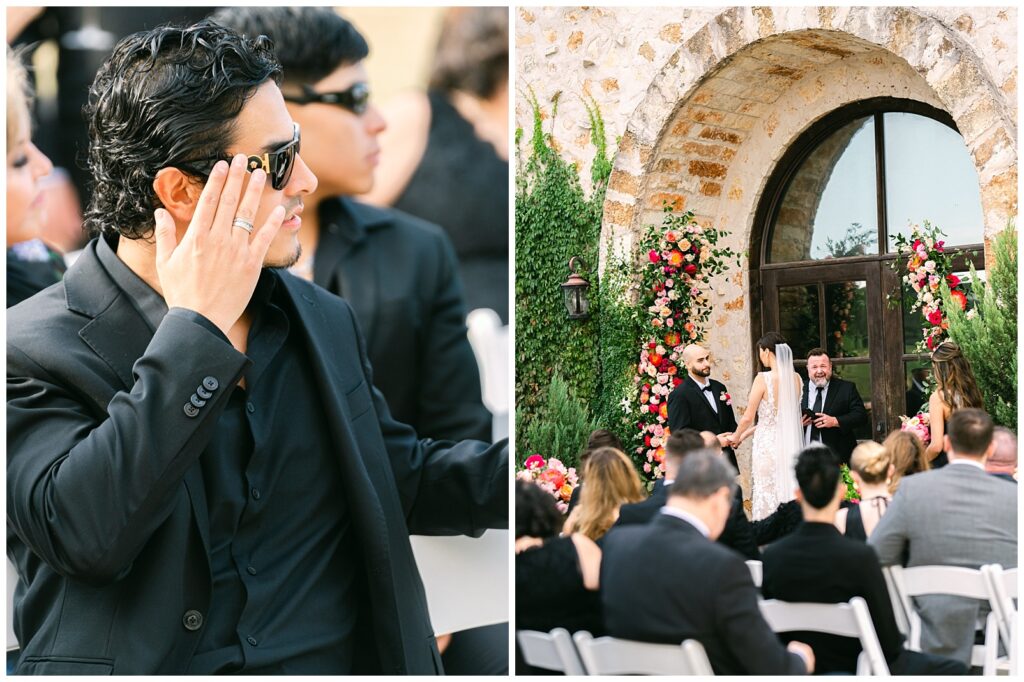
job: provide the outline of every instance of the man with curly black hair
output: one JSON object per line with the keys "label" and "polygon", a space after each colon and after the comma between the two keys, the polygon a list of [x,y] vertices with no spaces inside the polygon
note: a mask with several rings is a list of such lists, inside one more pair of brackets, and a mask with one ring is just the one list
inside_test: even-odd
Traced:
{"label": "man with curly black hair", "polygon": [[278,86],[281,70],[266,36],[249,39],[208,21],[187,28],[163,27],[124,38],[101,69],[89,95],[90,165],[97,183],[86,221],[98,234],[59,283],[8,311],[8,553],[18,570],[14,628],[22,647],[19,674],[335,674],[354,673],[433,674],[441,671],[423,591],[407,535],[476,533],[507,525],[507,443],[420,441],[412,429],[395,421],[374,382],[357,321],[345,301],[279,269],[297,261],[303,200],[316,190],[317,181],[300,156],[301,129],[291,119]]}

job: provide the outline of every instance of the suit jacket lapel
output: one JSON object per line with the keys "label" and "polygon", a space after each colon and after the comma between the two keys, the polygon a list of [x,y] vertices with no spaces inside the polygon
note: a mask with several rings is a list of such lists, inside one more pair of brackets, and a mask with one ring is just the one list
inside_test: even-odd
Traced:
{"label": "suit jacket lapel", "polygon": [[696,400],[700,403],[707,412],[710,417],[717,424],[721,425],[721,415],[712,408],[705,395],[703,390],[688,373],[685,381],[692,385],[691,391],[694,395]]}
{"label": "suit jacket lapel", "polygon": [[[120,380],[125,391],[130,391],[134,385],[133,365],[144,354],[153,336],[150,326],[125,293],[115,284],[96,255],[97,241],[93,240],[65,276],[64,283],[68,308],[92,318],[79,332],[80,337],[98,356],[108,364]],[[184,482],[192,504],[198,527],[207,555],[210,550],[208,522],[209,516],[200,467],[197,462],[186,471]],[[100,404],[105,405],[112,396],[92,396]]]}
{"label": "suit jacket lapel", "polygon": [[326,201],[320,210],[321,228],[320,238],[314,258],[314,282],[325,289],[332,290],[332,281],[336,279],[340,286],[340,295],[349,301],[359,318],[365,337],[372,342],[377,324],[376,313],[379,308],[379,291],[383,274],[381,268],[386,270],[389,264],[378,258],[351,258],[352,253],[365,245],[368,230],[377,220],[366,212],[360,205],[345,198]]}
{"label": "suit jacket lapel", "polygon": [[839,393],[843,387],[841,380],[836,380],[834,377],[831,381],[823,403],[822,411],[826,414],[834,416],[833,408],[838,398]]}

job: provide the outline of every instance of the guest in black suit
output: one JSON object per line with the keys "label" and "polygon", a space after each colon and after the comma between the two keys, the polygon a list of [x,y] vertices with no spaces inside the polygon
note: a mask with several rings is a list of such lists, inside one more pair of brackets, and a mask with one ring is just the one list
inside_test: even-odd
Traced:
{"label": "guest in black suit", "polygon": [[[858,595],[866,601],[887,663],[894,674],[950,675],[967,673],[966,665],[954,660],[904,649],[878,559],[873,549],[865,544],[842,536],[833,524],[845,491],[837,457],[829,448],[813,445],[801,452],[797,459],[796,474],[799,487],[798,498],[805,520],[793,533],[766,548],[763,561],[762,593],[765,598],[794,602],[842,603]],[[786,639],[795,638],[810,644],[816,653],[818,674],[839,673],[855,673],[861,643],[855,639],[813,632],[795,631],[781,634]]]}
{"label": "guest in black suit", "polygon": [[[689,453],[700,450],[706,447],[717,453],[722,453],[716,437],[709,432],[699,433],[690,428],[672,433],[665,443],[666,470],[664,479],[656,483],[655,488],[647,499],[638,503],[622,505],[616,526],[640,524],[648,523],[666,503],[669,489],[674,481],[680,464]],[[741,489],[737,485],[728,519],[722,533],[718,538],[718,542],[739,552],[749,559],[760,560],[760,552],[754,538],[752,527],[743,509]]]}
{"label": "guest in black suit", "polygon": [[1009,428],[1002,426],[996,426],[993,432],[993,441],[995,448],[992,454],[985,462],[985,471],[990,474],[1013,483],[1017,482],[1014,476],[1017,470],[1017,437]]}
{"label": "guest in black suit", "polygon": [[[601,551],[598,545],[581,533],[575,533],[569,536],[558,536],[562,521],[552,496],[535,484],[516,480],[515,508],[516,520],[515,569],[516,591],[516,624],[518,629],[547,632],[556,627],[563,627],[570,631],[585,630],[597,636],[604,634],[597,588]],[[525,666],[517,646],[516,674],[542,674],[550,672]]]}
{"label": "guest in black suit", "polygon": [[464,292],[454,248],[441,227],[396,210],[373,207],[351,198],[374,187],[379,134],[387,127],[369,95],[364,61],[370,52],[366,40],[350,22],[328,7],[230,7],[213,14],[213,20],[248,36],[268,35],[283,69],[283,86],[289,113],[300,126],[303,137],[303,158],[318,179],[318,190],[306,198],[299,235],[303,253],[291,271],[348,300],[364,331],[377,387],[382,391],[395,418],[414,427],[419,435],[440,440],[492,439],[492,418],[482,401],[478,363],[467,337]]}
{"label": "guest in black suit", "polygon": [[711,371],[710,352],[698,344],[691,344],[683,350],[683,360],[688,371],[686,378],[668,395],[668,422],[671,432],[689,428],[699,431],[710,431],[716,435],[724,453],[733,467],[738,469],[735,453],[727,441],[737,425],[729,394],[724,384],[709,378]]}
{"label": "guest in black suit", "polygon": [[801,405],[803,409],[811,409],[817,416],[812,420],[805,416],[802,421],[805,428],[805,442],[819,441],[830,447],[839,456],[841,461],[847,464],[857,441],[856,430],[867,424],[869,419],[864,405],[854,383],[834,377],[831,362],[826,351],[816,347],[808,353],[807,360],[808,381],[805,385]]}
{"label": "guest in black suit", "polygon": [[[814,670],[814,655],[810,647],[793,641],[785,649],[758,611],[758,594],[742,556],[714,541],[720,535],[728,517],[734,495],[736,470],[714,452],[706,450],[688,454],[681,464],[666,505],[649,524],[616,528],[605,537],[600,577],[600,592],[607,634],[630,640],[677,644],[689,638],[700,640],[716,674],[803,674]],[[652,589],[642,576],[659,576],[658,589]]]}
{"label": "guest in black suit", "polygon": [[579,455],[577,470],[580,474],[579,483],[572,491],[566,512],[570,514],[579,502],[584,481],[582,475],[587,461],[592,452],[602,447],[611,447],[621,451],[623,447],[620,439],[613,433],[605,429],[593,430],[588,439],[587,448]]}

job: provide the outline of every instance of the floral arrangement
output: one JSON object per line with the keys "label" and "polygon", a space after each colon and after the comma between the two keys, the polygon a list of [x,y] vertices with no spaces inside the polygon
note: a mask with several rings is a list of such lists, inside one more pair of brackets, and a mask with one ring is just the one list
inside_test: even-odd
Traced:
{"label": "floral arrangement", "polygon": [[682,381],[686,371],[682,363],[682,351],[687,344],[703,341],[711,310],[709,298],[711,278],[725,271],[729,260],[738,258],[731,249],[715,247],[727,233],[696,223],[691,212],[676,214],[667,206],[661,227],[650,225],[640,244],[643,261],[638,309],[640,313],[641,346],[632,389],[620,404],[635,426],[634,451],[645,475],[652,481],[664,475],[664,442],[669,437],[667,396]]}
{"label": "floral arrangement", "polygon": [[901,280],[915,292],[916,297],[909,312],[920,310],[926,322],[917,350],[921,352],[931,351],[947,337],[948,319],[942,308],[942,297],[939,291],[941,282],[945,280],[948,284],[952,299],[958,303],[963,311],[967,305],[967,295],[961,287],[962,281],[952,273],[952,257],[946,252],[941,231],[925,220],[923,226],[913,225],[910,236],[894,235],[898,256],[891,266],[898,272],[906,268]]}
{"label": "floral arrangement", "polygon": [[927,446],[930,442],[930,415],[926,412],[919,412],[911,417],[900,415],[901,426],[899,430],[910,432],[917,436]]}
{"label": "floral arrangement", "polygon": [[841,464],[841,473],[843,481],[846,487],[846,493],[843,500],[848,500],[853,503],[860,503],[861,499],[859,491],[857,489],[856,484],[852,478],[849,467],[845,464]]}
{"label": "floral arrangement", "polygon": [[566,513],[572,493],[579,483],[577,472],[574,467],[567,467],[558,459],[551,457],[546,460],[539,454],[533,454],[524,461],[524,468],[516,473],[517,479],[535,483],[554,497],[558,508],[561,513]]}

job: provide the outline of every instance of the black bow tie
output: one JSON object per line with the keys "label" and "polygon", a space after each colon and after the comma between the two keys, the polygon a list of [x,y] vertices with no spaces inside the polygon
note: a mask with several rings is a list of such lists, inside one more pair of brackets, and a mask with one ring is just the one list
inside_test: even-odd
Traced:
{"label": "black bow tie", "polygon": [[709,385],[702,387],[702,391],[709,392],[713,391],[712,390],[712,388],[709,383]]}

